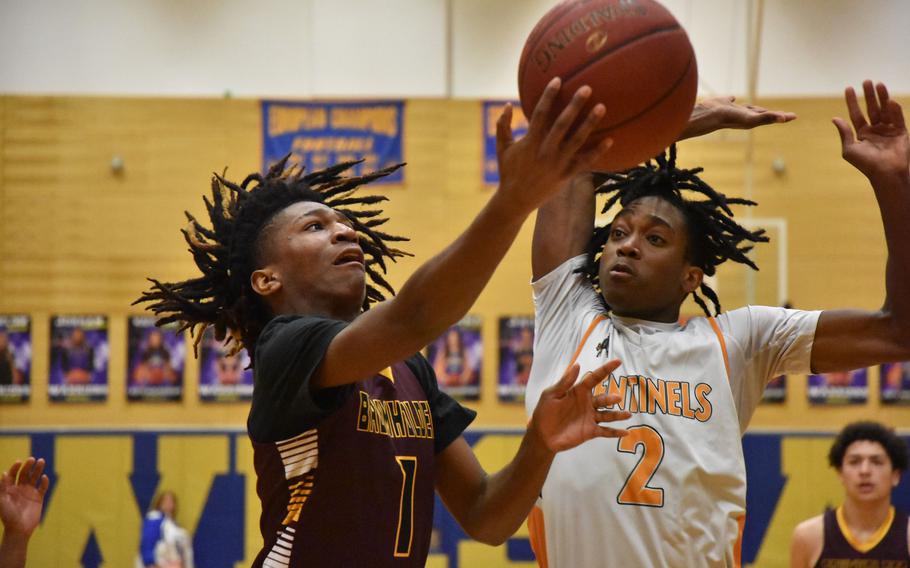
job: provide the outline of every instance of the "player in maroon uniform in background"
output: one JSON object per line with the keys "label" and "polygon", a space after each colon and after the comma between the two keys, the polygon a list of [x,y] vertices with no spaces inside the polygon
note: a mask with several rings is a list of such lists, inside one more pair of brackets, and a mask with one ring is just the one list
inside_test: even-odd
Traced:
{"label": "player in maroon uniform in background", "polygon": [[794,532],[791,548],[791,568],[799,568],[853,566],[892,568],[910,568],[910,533],[907,514],[897,510],[891,505],[891,496],[908,464],[908,450],[904,441],[892,431],[875,422],[857,422],[849,425],[842,430],[836,439],[829,454],[830,465],[836,469],[844,486],[846,497],[844,503],[835,510],[831,509],[798,525]]}
{"label": "player in maroon uniform in background", "polygon": [[513,461],[497,474],[487,476],[461,434],[475,415],[439,390],[430,364],[417,352],[461,318],[473,304],[530,213],[609,146],[609,140],[592,150],[580,150],[606,110],[600,105],[580,116],[591,89],[582,87],[558,118],[550,110],[561,85],[554,79],[531,118],[528,134],[516,143],[511,136],[509,107],[498,122],[498,153],[502,184],[471,225],[456,241],[413,273],[395,298],[383,301],[385,263],[404,254],[387,243],[404,240],[378,231],[385,220],[374,206],[385,198],[356,194],[357,186],[392,172],[392,168],[358,178],[340,177],[351,163],[304,175],[276,163],[265,176],[253,174],[237,185],[217,176],[207,207],[212,226],[207,228],[193,219],[184,234],[203,276],[171,285],[158,282],[139,301],[150,301],[161,325],[178,320],[184,328],[214,326],[218,339],[228,336],[251,353],[255,375],[254,394],[248,422],[263,509],[260,526],[265,543],[253,566],[423,566],[428,552],[435,489],[469,536],[490,543],[501,543],[518,529],[535,502],[555,453],[596,436],[618,436],[625,432],[597,424],[628,417],[628,413],[595,410],[619,399],[613,396],[592,397],[592,386],[618,364],[606,364],[573,387],[579,370],[574,366],[543,398]]}

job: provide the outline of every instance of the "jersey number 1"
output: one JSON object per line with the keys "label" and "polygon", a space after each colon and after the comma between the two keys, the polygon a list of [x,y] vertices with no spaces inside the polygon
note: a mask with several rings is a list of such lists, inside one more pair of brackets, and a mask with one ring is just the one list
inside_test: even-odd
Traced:
{"label": "jersey number 1", "polygon": [[402,473],[402,483],[399,516],[396,534],[394,557],[406,557],[410,556],[413,534],[413,505],[416,473],[417,469],[417,456],[396,456],[396,461]]}
{"label": "jersey number 1", "polygon": [[628,427],[629,434],[618,439],[617,451],[626,453],[637,454],[638,446],[642,446],[642,456],[631,472],[617,498],[619,504],[658,507],[663,507],[663,489],[652,487],[648,485],[662,461],[664,450],[664,442],[658,431],[646,425]]}

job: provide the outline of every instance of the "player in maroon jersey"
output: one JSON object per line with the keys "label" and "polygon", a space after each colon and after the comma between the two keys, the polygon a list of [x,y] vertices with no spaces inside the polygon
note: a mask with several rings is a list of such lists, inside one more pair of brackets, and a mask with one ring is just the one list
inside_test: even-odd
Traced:
{"label": "player in maroon jersey", "polygon": [[507,108],[496,129],[502,184],[468,229],[453,243],[414,272],[394,298],[383,301],[385,263],[404,254],[388,244],[401,239],[379,231],[385,220],[374,206],[385,198],[356,194],[357,186],[392,172],[392,168],[357,178],[341,177],[351,163],[304,175],[278,162],[266,175],[254,174],[238,185],[216,176],[208,208],[211,228],[194,220],[184,233],[202,277],[171,284],[157,282],[139,301],[149,301],[161,324],[178,320],[184,328],[214,326],[218,339],[229,337],[251,353],[255,375],[254,395],[248,422],[263,509],[260,526],[265,542],[254,566],[423,566],[428,552],[435,489],[468,535],[487,543],[501,543],[518,529],[535,502],[555,453],[596,436],[618,436],[625,432],[598,424],[628,417],[628,413],[597,411],[616,397],[592,397],[592,386],[617,364],[608,364],[576,384],[577,366],[544,395],[513,461],[497,474],[487,476],[461,434],[475,415],[439,390],[430,364],[417,352],[468,312],[529,214],[611,143],[586,151],[580,150],[606,110],[599,104],[581,118],[590,89],[583,86],[558,118],[550,110],[561,85],[557,79],[549,85],[531,119],[528,134],[517,143],[511,138],[511,108]]}
{"label": "player in maroon jersey", "polygon": [[842,505],[803,522],[795,528],[791,549],[791,568],[850,566],[901,568],[910,568],[910,533],[907,514],[895,509],[891,503],[891,496],[908,464],[908,451],[906,443],[892,431],[875,422],[856,422],[842,429],[829,452],[829,464],[837,470],[845,490],[845,499]]}

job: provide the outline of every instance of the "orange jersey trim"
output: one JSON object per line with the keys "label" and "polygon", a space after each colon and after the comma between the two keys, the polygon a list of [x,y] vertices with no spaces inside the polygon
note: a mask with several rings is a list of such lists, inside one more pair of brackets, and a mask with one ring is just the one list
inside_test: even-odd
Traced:
{"label": "orange jersey trim", "polygon": [[729,381],[731,376],[731,372],[726,344],[723,334],[714,317],[707,317],[708,320],[717,337],[721,347],[727,375]]}

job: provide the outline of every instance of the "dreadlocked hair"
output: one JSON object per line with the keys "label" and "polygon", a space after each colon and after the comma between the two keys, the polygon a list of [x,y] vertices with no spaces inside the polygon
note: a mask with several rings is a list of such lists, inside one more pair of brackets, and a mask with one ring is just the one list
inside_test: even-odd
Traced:
{"label": "dreadlocked hair", "polygon": [[[770,241],[762,228],[752,232],[734,221],[731,205],[755,206],[755,202],[747,199],[730,197],[716,191],[698,177],[704,168],[680,169],[676,168],[676,147],[674,143],[668,151],[641,166],[619,173],[595,173],[594,178],[597,194],[609,196],[601,212],[605,213],[618,203],[624,207],[641,198],[654,196],[668,201],[682,212],[686,220],[689,236],[687,253],[689,262],[702,269],[707,276],[714,276],[717,266],[728,260],[744,264],[755,270],[759,269],[747,255],[753,247],[752,243]],[[611,234],[612,223],[595,229],[587,249],[587,262],[578,271],[586,276],[598,292],[602,292],[599,280],[599,264],[603,248]],[[713,303],[714,315],[721,313],[721,306],[716,292],[705,283],[700,286],[701,294]],[[712,315],[705,301],[696,290],[692,297],[708,316]],[[706,199],[698,200],[684,198],[683,191],[698,194]]]}
{"label": "dreadlocked hair", "polygon": [[177,283],[165,283],[149,278],[152,285],[134,304],[148,303],[147,309],[156,314],[158,327],[176,322],[181,332],[188,329],[195,336],[194,352],[207,328],[213,327],[216,339],[224,342],[232,354],[246,347],[252,360],[258,335],[272,316],[266,304],[251,287],[250,276],[262,258],[262,234],[277,213],[297,202],[305,201],[321,203],[348,217],[358,235],[365,259],[365,271],[369,277],[362,309],[367,310],[371,303],[385,299],[384,292],[394,296],[394,290],[384,277],[388,261],[409,254],[389,246],[388,242],[409,240],[381,232],[377,228],[387,222],[380,209],[369,207],[388,199],[378,195],[355,195],[360,186],[394,172],[400,164],[358,177],[344,177],[344,173],[359,162],[344,162],[323,170],[304,174],[304,169],[288,164],[289,154],[269,168],[267,174],[253,173],[238,184],[227,180],[223,175],[213,174],[211,199],[203,196],[211,227],[205,226],[187,211],[188,225],[182,232],[201,276]]}

